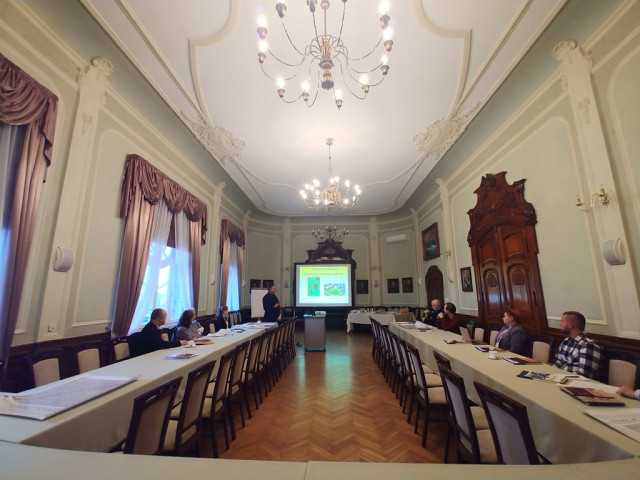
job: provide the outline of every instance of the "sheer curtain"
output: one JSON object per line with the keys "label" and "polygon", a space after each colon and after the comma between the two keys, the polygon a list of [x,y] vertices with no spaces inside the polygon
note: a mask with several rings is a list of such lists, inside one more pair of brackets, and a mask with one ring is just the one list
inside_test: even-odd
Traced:
{"label": "sheer curtain", "polygon": [[236,311],[240,309],[240,292],[238,262],[238,247],[236,243],[232,242],[229,249],[229,269],[227,289],[227,305],[230,311]]}
{"label": "sheer curtain", "polygon": [[[0,235],[0,265],[8,265],[11,240],[11,231],[9,223],[11,205],[14,192],[16,170],[20,157],[26,126],[22,125],[10,125],[0,122],[0,213],[2,216],[2,231]],[[2,318],[6,315],[5,309],[4,294],[5,294],[8,271],[5,267],[0,270],[0,307]]]}
{"label": "sheer curtain", "polygon": [[164,201],[160,201],[156,207],[156,212],[153,225],[150,250],[140,295],[129,329],[129,335],[137,330],[143,322],[149,309],[154,307],[153,306],[158,287],[159,272],[164,251],[166,247],[171,225],[172,215]]}
{"label": "sheer curtain", "polygon": [[193,285],[193,280],[191,272],[190,235],[190,223],[183,211],[174,214],[175,236],[175,271],[173,289],[177,295],[174,303],[176,311],[180,314],[185,310],[191,308],[195,308]]}

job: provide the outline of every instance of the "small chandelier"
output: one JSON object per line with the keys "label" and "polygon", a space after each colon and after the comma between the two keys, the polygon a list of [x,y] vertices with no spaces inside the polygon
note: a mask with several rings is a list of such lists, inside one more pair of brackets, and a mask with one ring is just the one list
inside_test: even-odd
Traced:
{"label": "small chandelier", "polygon": [[313,179],[311,183],[305,184],[304,189],[300,191],[300,195],[308,207],[318,209],[322,206],[328,210],[335,206],[342,208],[349,208],[356,204],[360,197],[361,193],[360,187],[356,184],[351,191],[351,184],[349,180],[345,180],[341,186],[339,176],[333,176],[333,171],[331,165],[331,146],[333,143],[333,139],[329,138],[325,141],[329,148],[329,185],[322,187],[319,180]]}
{"label": "small chandelier", "polygon": [[312,230],[312,235],[318,242],[322,242],[328,239],[336,241],[340,241],[344,239],[349,233],[344,227],[340,231],[335,225],[326,225],[323,231],[318,228]]}
{"label": "small chandelier", "polygon": [[[338,37],[327,32],[327,12],[331,3],[327,0],[323,0],[319,2],[324,14],[324,33],[318,34],[315,14],[318,0],[306,0],[312,16],[315,35],[302,51],[292,41],[285,24],[286,6],[284,0],[280,0],[276,5],[276,10],[281,20],[284,33],[300,59],[297,63],[289,63],[282,60],[270,50],[267,41],[266,17],[262,14],[258,18],[259,51],[258,58],[263,73],[269,78],[276,81],[280,98],[287,103],[292,103],[302,98],[309,107],[314,105],[320,88],[333,91],[336,106],[341,109],[343,92],[336,88],[332,69],[337,64],[342,82],[351,94],[358,99],[365,99],[371,87],[380,85],[389,71],[388,56],[392,49],[392,29],[389,25],[391,20],[388,14],[389,4],[387,0],[382,1],[379,8],[381,14],[380,23],[383,32],[375,46],[367,53],[359,57],[350,56],[349,51],[342,39],[347,0],[342,0],[343,10]],[[285,98],[285,83],[299,75],[303,70],[308,73],[302,83],[300,94],[294,98]],[[268,54],[288,71],[287,76],[275,78],[265,71],[265,62]],[[371,68],[361,64],[368,60],[371,66],[370,56],[381,46],[383,53],[378,63]],[[317,77],[317,82],[312,82],[312,77]],[[316,73],[314,68],[316,64],[318,68]],[[370,73],[374,78],[370,79]]]}

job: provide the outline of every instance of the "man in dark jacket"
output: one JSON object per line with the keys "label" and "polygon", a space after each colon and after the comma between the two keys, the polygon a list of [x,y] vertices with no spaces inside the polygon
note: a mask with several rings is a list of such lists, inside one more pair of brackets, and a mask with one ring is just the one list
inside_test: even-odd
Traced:
{"label": "man in dark jacket", "polygon": [[175,340],[165,341],[162,337],[159,328],[166,323],[167,313],[164,309],[158,308],[152,311],[150,320],[146,326],[139,332],[132,334],[129,341],[132,352],[132,356],[138,356],[158,350],[181,346],[188,342],[184,340]]}

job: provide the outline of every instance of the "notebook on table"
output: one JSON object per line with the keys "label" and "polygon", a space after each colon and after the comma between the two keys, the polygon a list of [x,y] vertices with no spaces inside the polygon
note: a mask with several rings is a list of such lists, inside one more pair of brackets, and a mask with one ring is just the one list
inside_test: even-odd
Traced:
{"label": "notebook on table", "polygon": [[570,387],[566,387],[562,386],[561,390],[587,405],[592,406],[625,406],[625,403],[618,398],[615,394],[592,388]]}

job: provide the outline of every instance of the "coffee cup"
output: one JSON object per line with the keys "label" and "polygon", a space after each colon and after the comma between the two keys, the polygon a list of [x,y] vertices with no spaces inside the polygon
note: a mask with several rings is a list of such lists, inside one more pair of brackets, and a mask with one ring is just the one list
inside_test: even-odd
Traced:
{"label": "coffee cup", "polygon": [[195,341],[193,340],[189,340],[187,344],[188,347],[195,347]]}
{"label": "coffee cup", "polygon": [[497,351],[493,350],[490,350],[488,353],[488,358],[493,359],[499,358],[498,357]]}

